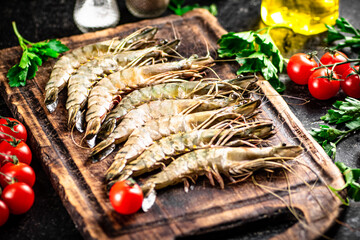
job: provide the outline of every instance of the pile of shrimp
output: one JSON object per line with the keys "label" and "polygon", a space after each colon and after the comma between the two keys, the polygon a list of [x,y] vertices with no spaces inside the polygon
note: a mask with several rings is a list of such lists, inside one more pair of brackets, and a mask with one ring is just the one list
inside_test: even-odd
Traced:
{"label": "pile of shrimp", "polygon": [[[185,182],[185,190],[189,187],[188,179],[194,180],[200,175],[206,175],[214,186],[214,179],[224,188],[223,174],[233,181],[237,178],[246,178],[259,169],[270,170],[284,166],[283,162],[292,160],[301,154],[302,150],[301,146],[267,146],[267,139],[275,133],[274,125],[270,120],[257,117],[262,102],[251,96],[256,89],[258,78],[254,75],[240,76],[234,79],[204,78],[206,72],[216,61],[209,55],[200,58],[196,54],[184,59],[176,50],[181,41],[177,39],[170,41],[154,38],[158,28],[147,27],[136,31],[123,39],[102,42],[84,46],[62,56],[55,65],[45,89],[45,104],[50,113],[54,112],[58,104],[58,95],[66,86],[69,94],[65,105],[68,112],[68,125],[70,132],[75,128],[84,135],[84,139],[90,148],[89,160],[94,163],[106,158],[117,148],[111,165],[104,175],[108,188],[118,181],[139,177],[146,173],[147,177],[141,187],[147,199],[154,199],[156,190],[181,182]],[[154,203],[149,200],[142,209],[146,210]]]}

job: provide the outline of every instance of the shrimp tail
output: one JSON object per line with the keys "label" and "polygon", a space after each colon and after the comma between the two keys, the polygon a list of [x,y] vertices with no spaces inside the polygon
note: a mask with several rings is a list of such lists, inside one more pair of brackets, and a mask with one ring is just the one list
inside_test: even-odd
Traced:
{"label": "shrimp tail", "polygon": [[144,196],[143,202],[142,205],[142,209],[145,213],[146,212],[154,205],[156,198],[155,184],[149,183],[147,183],[143,185],[142,184],[141,188],[143,192]]}
{"label": "shrimp tail", "polygon": [[90,153],[90,157],[93,163],[100,161],[106,157],[111,153],[112,153],[115,148],[115,141],[113,138],[109,138],[105,140],[104,140],[97,145],[97,146],[93,148],[92,152]]}
{"label": "shrimp tail", "polygon": [[119,176],[119,175],[125,167],[127,163],[127,161],[124,157],[123,159],[115,159],[115,160],[111,166],[108,170],[105,177],[106,181],[110,181]]}
{"label": "shrimp tail", "polygon": [[50,88],[47,92],[46,90],[45,103],[47,108],[50,113],[54,112],[58,104],[58,99],[59,89],[57,88]]}
{"label": "shrimp tail", "polygon": [[131,176],[133,172],[131,169],[124,169],[126,170],[122,171],[121,175],[118,177],[118,181],[120,181],[128,179],[130,176],[131,178]]}
{"label": "shrimp tail", "polygon": [[102,124],[100,129],[98,133],[98,138],[102,139],[106,139],[114,130],[117,122],[115,118],[111,118],[107,120]]}
{"label": "shrimp tail", "polygon": [[83,132],[84,130],[84,125],[83,127],[84,121],[84,115],[81,111],[80,109],[80,105],[73,105],[75,106],[71,106],[68,110],[68,126],[70,130],[75,124],[76,129],[80,132]]}
{"label": "shrimp tail", "polygon": [[85,134],[85,139],[88,140],[93,139],[95,137],[99,130],[101,126],[101,118],[93,118],[88,122]]}

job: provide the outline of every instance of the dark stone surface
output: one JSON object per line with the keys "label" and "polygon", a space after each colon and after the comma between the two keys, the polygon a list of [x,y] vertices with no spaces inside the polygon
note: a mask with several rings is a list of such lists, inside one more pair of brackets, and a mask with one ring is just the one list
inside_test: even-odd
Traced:
{"label": "dark stone surface", "polygon": [[[46,1],[36,0],[30,1],[12,0],[2,2],[0,10],[0,49],[19,45],[12,30],[11,21],[16,21],[20,33],[27,39],[34,42],[51,38],[59,38],[81,33],[76,27],[72,17],[75,1],[71,0]],[[32,166],[36,172],[37,178],[34,188],[36,199],[33,207],[28,213],[17,216],[12,215],[9,220],[0,230],[0,239],[78,239],[82,238],[54,190],[47,175],[43,170],[38,159],[33,159]],[[203,1],[185,1],[189,3],[197,3],[201,5],[218,4],[218,20],[227,31],[241,31],[258,28],[260,20],[260,1],[237,0]],[[306,86],[296,86],[288,78],[284,73],[281,77],[287,87],[284,97],[292,110],[308,130],[320,124],[319,117],[325,114],[335,100],[343,100],[345,95],[339,94],[334,98],[327,101],[317,101],[310,96]],[[260,221],[251,226],[239,227],[235,223],[232,228],[215,233],[203,235],[200,239],[264,239],[282,231],[292,224],[294,220],[288,216],[282,216],[281,219],[274,219]],[[324,235],[336,239],[360,239],[360,204],[352,202],[350,207],[345,207],[338,220],[346,224],[336,224]],[[353,167],[360,167],[360,137],[358,133],[338,145],[337,161],[342,161]],[[296,52],[307,52],[324,45],[321,40],[325,35],[321,34],[313,37],[294,36],[294,39],[301,39],[290,43],[294,48],[285,47],[287,57]],[[360,6],[358,0],[340,0],[340,16],[345,17],[359,28],[360,24],[358,17]],[[121,17],[120,24],[141,20],[130,15],[125,6],[125,1],[118,1]],[[5,116],[12,115],[0,96],[0,115]],[[308,99],[309,103],[302,105],[300,99]],[[172,14],[168,9],[163,15]],[[298,43],[304,41],[303,45]]]}

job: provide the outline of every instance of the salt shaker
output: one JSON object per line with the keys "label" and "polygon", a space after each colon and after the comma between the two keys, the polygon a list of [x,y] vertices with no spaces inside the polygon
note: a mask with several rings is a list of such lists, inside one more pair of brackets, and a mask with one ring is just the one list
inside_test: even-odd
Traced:
{"label": "salt shaker", "polygon": [[75,23],[79,29],[83,32],[95,31],[107,28],[116,26],[120,19],[120,15],[117,4],[116,0],[77,0],[75,5],[74,14],[74,19]]}
{"label": "salt shaker", "polygon": [[142,18],[150,18],[157,17],[164,13],[166,10],[169,3],[169,0],[126,0],[126,5],[131,14],[137,17]]}

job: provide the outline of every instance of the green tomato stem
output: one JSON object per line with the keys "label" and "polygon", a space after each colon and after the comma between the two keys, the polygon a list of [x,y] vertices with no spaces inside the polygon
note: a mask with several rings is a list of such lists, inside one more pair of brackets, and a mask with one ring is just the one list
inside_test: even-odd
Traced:
{"label": "green tomato stem", "polygon": [[15,22],[13,20],[12,24],[14,32],[18,39],[20,46],[22,47],[23,51],[27,51],[27,47],[25,43],[24,44],[24,39],[20,34],[18,31],[17,27]]}
{"label": "green tomato stem", "polygon": [[324,65],[311,69],[312,71],[323,68],[328,67],[333,67],[344,64],[356,62],[360,62],[360,59],[348,59],[347,61],[341,62],[340,62],[333,64]]}
{"label": "green tomato stem", "polygon": [[356,127],[358,128],[351,129],[347,131],[335,142],[333,143],[336,145],[342,140],[350,133],[360,129],[360,127]]}
{"label": "green tomato stem", "polygon": [[[7,185],[8,183],[9,185],[14,183],[17,182],[17,179],[1,172],[0,171],[0,175],[2,175],[6,177],[5,182],[6,180]],[[8,181],[7,178],[8,178],[12,179]]]}
{"label": "green tomato stem", "polygon": [[3,153],[0,153],[0,155],[7,157],[8,157],[13,161],[6,160],[3,162],[9,162],[15,164],[15,165],[19,163],[19,161],[16,155],[11,155]]}
{"label": "green tomato stem", "polygon": [[4,134],[4,135],[9,137],[13,140],[11,141],[17,141],[15,137],[12,136],[1,131],[0,130],[0,134]]}

